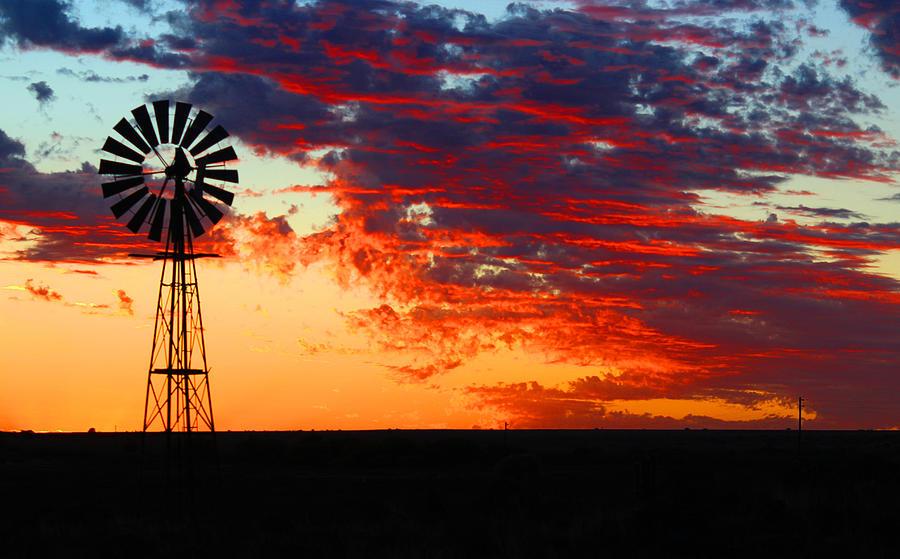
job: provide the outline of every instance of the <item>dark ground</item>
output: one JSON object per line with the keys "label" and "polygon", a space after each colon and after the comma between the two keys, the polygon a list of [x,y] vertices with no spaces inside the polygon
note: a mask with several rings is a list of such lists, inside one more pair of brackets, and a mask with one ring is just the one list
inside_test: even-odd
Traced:
{"label": "dark ground", "polygon": [[196,462],[193,484],[175,469],[166,483],[162,434],[149,435],[146,456],[142,461],[140,433],[54,434],[0,433],[0,557],[273,557],[561,557],[900,557],[900,432],[804,432],[802,452],[798,452],[797,431],[514,431],[230,432],[217,434],[219,468],[211,459],[211,439],[194,436]]}

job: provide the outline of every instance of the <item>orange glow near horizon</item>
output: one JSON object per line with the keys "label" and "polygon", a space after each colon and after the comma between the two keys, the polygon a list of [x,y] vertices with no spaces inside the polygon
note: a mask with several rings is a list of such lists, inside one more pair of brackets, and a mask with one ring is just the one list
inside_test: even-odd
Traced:
{"label": "orange glow near horizon", "polygon": [[[449,373],[415,381],[390,370],[401,354],[373,346],[371,338],[350,329],[343,314],[380,303],[362,288],[343,290],[322,266],[311,267],[291,279],[291,290],[276,276],[258,275],[233,264],[205,261],[198,266],[217,430],[375,429],[396,428],[497,428],[513,418],[501,410],[485,408],[465,390],[471,385],[513,384],[525,376],[553,388],[585,374],[584,366],[546,362],[519,345],[480,353]],[[45,431],[138,430],[142,413],[159,264],[109,265],[96,268],[100,276],[72,273],[65,266],[0,264],[8,283],[0,302],[4,363],[0,378],[0,429]],[[739,421],[763,417],[769,412],[790,416],[790,409],[755,410],[724,403],[658,399],[645,401],[609,402],[611,410],[665,414],[675,418],[702,412]],[[15,287],[36,276],[63,296],[63,300],[43,300]],[[118,308],[116,294],[109,285],[122,286],[133,301],[134,316]]]}

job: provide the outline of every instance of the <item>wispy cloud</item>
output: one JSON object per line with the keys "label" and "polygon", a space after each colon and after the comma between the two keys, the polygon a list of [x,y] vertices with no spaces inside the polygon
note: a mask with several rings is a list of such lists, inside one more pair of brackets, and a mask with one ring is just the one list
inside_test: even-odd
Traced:
{"label": "wispy cloud", "polygon": [[36,298],[45,300],[46,301],[63,301],[63,296],[48,286],[40,284],[35,284],[33,279],[29,279],[25,281],[24,290],[26,291]]}
{"label": "wispy cloud", "polygon": [[115,291],[118,299],[118,306],[120,311],[129,315],[130,316],[134,315],[133,305],[134,301],[124,290],[119,289]]}
{"label": "wispy cloud", "polygon": [[55,94],[53,89],[48,85],[46,81],[32,82],[27,88],[35,97],[38,102],[42,107],[48,103],[55,99]]}

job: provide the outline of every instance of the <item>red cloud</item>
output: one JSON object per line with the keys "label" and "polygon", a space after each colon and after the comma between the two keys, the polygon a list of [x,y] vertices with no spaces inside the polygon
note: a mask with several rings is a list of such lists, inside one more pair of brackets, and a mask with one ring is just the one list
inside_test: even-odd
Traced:
{"label": "red cloud", "polygon": [[32,278],[27,279],[24,287],[27,292],[31,293],[34,297],[48,301],[63,301],[63,296],[48,286],[44,285],[35,285]]}
{"label": "red cloud", "polygon": [[[677,429],[686,428],[753,429],[782,429],[795,425],[797,416],[784,414],[770,414],[762,419],[738,420],[724,420],[702,415],[692,414],[677,418],[667,415],[611,410],[607,403],[611,394],[595,394],[591,385],[604,382],[594,377],[579,380],[569,384],[568,389],[548,388],[536,382],[473,387],[467,391],[478,398],[478,408],[495,410],[514,428],[563,428],[586,429],[596,428],[617,429]],[[622,396],[640,399],[658,396],[651,391],[643,391],[638,389],[616,394],[615,400]],[[806,418],[805,423],[809,427],[819,426],[819,421],[814,418]]]}
{"label": "red cloud", "polygon": [[116,292],[119,304],[119,309],[127,314],[132,316],[134,315],[133,304],[133,299],[127,295],[124,290],[117,290]]}
{"label": "red cloud", "polygon": [[262,211],[249,216],[231,212],[207,235],[199,239],[195,246],[197,251],[216,253],[226,257],[236,257],[260,270],[286,280],[302,260],[299,254],[297,237],[284,215],[270,218]]}

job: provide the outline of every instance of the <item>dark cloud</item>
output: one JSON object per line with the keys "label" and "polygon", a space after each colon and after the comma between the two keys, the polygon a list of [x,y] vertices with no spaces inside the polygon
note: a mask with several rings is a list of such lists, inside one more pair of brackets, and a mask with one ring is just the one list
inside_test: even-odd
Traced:
{"label": "dark cloud", "polygon": [[98,52],[122,41],[124,37],[121,27],[111,28],[84,28],[68,14],[68,5],[58,0],[0,0],[0,39],[11,41],[22,47],[48,47],[77,52]]}
{"label": "dark cloud", "polygon": [[841,0],[840,5],[853,19],[857,23],[871,32],[869,39],[872,46],[880,60],[883,69],[896,79],[900,79],[900,33],[900,14],[894,0]]}
{"label": "dark cloud", "polygon": [[121,0],[125,3],[137,9],[142,12],[149,13],[154,3],[150,0]]}
{"label": "dark cloud", "polygon": [[804,205],[790,206],[779,206],[774,207],[779,210],[808,216],[826,218],[851,219],[865,219],[865,216],[857,212],[848,209],[840,208],[809,207]]}
{"label": "dark cloud", "polygon": [[130,61],[147,64],[156,68],[177,69],[186,68],[190,66],[189,56],[178,52],[171,52],[151,42],[132,42],[127,44],[112,46],[105,51],[111,58],[124,61]]}
{"label": "dark cloud", "polygon": [[897,194],[894,194],[889,197],[878,198],[877,200],[882,201],[895,201],[900,202],[900,193],[895,193]]}
{"label": "dark cloud", "polygon": [[169,34],[162,34],[161,39],[169,49],[180,51],[190,51],[195,50],[198,46],[197,42],[193,38],[180,36]]}
{"label": "dark cloud", "polygon": [[18,161],[19,166],[25,162],[20,161],[25,154],[24,145],[20,142],[11,138],[0,128],[0,162],[5,166]]}
{"label": "dark cloud", "polygon": [[96,167],[85,162],[78,171],[43,173],[22,158],[25,150],[22,144],[9,138],[0,129],[0,195],[4,203],[0,207],[0,221],[29,228],[31,233],[22,239],[22,247],[17,254],[18,258],[39,261],[94,261],[128,252],[129,244],[123,241],[123,231],[120,225],[115,223],[99,192],[99,184]]}
{"label": "dark cloud", "polygon": [[55,95],[53,90],[44,80],[39,82],[34,82],[29,85],[27,89],[32,93],[40,104],[43,105],[55,99]]}
{"label": "dark cloud", "polygon": [[852,80],[848,77],[838,80],[828,75],[820,68],[818,69],[808,64],[803,64],[791,75],[785,77],[780,86],[781,98],[788,107],[806,109],[811,107],[813,103],[822,106],[854,112],[861,112],[884,108],[880,100],[873,95],[867,95],[858,90]]}

